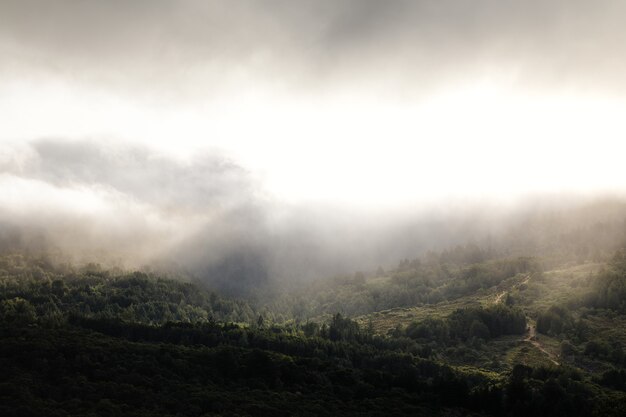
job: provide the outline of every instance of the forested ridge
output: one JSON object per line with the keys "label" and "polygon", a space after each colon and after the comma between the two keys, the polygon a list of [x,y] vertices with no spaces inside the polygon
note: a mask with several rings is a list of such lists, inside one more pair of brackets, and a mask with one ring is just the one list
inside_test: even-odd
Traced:
{"label": "forested ridge", "polygon": [[626,1],[370,0],[159,0],[0,0],[0,417],[311,417],[315,416],[536,417],[626,417]]}
{"label": "forested ridge", "polygon": [[[525,291],[509,283],[531,273],[540,284],[547,279],[536,259],[465,259],[457,263],[426,261],[404,261],[383,281],[356,273],[347,284],[367,287],[372,280],[381,288],[432,280],[445,299],[431,302],[453,304],[492,288],[507,288],[512,293],[503,302],[461,305],[445,314],[412,321],[385,334],[342,313],[287,318],[286,309],[259,308],[258,303],[224,298],[200,285],[150,273],[106,269],[92,263],[79,268],[54,264],[46,259],[15,255],[2,257],[0,272],[0,359],[2,367],[0,414],[9,416],[54,415],[430,415],[516,415],[620,416],[626,411],[624,356],[620,344],[604,342],[592,327],[592,318],[621,313],[622,304],[611,301],[618,297],[626,279],[622,252],[618,252],[602,271],[568,301],[537,310],[537,330],[563,339],[564,347],[575,359],[557,366],[540,361],[515,360],[510,363],[483,363],[503,342],[524,353],[523,338],[533,314],[524,303]],[[583,340],[575,339],[576,325],[587,326]]]}

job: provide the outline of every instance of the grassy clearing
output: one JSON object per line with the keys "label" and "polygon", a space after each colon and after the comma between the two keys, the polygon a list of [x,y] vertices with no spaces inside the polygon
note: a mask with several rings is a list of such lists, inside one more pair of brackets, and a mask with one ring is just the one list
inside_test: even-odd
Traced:
{"label": "grassy clearing", "polygon": [[520,342],[518,345],[506,352],[506,362],[509,367],[512,367],[517,364],[521,364],[534,367],[539,366],[555,366],[546,355],[534,346],[526,342]]}
{"label": "grassy clearing", "polygon": [[422,320],[428,317],[435,318],[445,318],[457,309],[473,306],[481,305],[485,302],[475,297],[464,297],[457,300],[440,302],[441,303],[408,308],[398,308],[376,312],[371,314],[360,316],[355,319],[361,326],[367,326],[371,323],[375,334],[383,335],[399,326],[403,328],[412,322]]}
{"label": "grassy clearing", "polygon": [[[385,310],[357,317],[356,320],[360,325],[372,328],[376,334],[383,335],[397,328],[404,328],[412,322],[418,322],[427,318],[445,318],[457,309],[470,307],[485,306],[504,301],[509,293],[517,305],[525,311],[529,318],[529,325],[534,326],[534,320],[540,312],[556,304],[566,305],[589,290],[593,277],[602,269],[603,265],[593,262],[561,268],[530,276],[519,274],[487,290],[479,290],[473,295],[429,305]],[[463,365],[489,372],[499,372],[510,370],[515,364],[556,366],[552,360],[597,373],[606,369],[602,364],[576,357],[561,358],[561,340],[534,332],[521,336],[504,336],[476,346],[473,353],[452,349],[446,353],[442,353],[440,359],[455,366]],[[588,319],[593,334],[600,333],[626,344],[626,317],[605,317],[593,316]]]}
{"label": "grassy clearing", "polygon": [[[412,322],[422,320],[426,318],[445,318],[457,309],[480,306],[487,306],[503,300],[502,293],[516,290],[521,282],[525,281],[527,276],[519,274],[514,277],[510,278],[495,286],[486,290],[479,290],[475,294],[433,304],[429,304],[406,308],[397,308],[375,312],[370,314],[363,315],[355,318],[359,325],[369,326],[370,321],[375,333],[381,335],[387,334],[387,332],[398,327],[403,328]],[[378,278],[379,283],[382,278]]]}
{"label": "grassy clearing", "polygon": [[539,276],[532,278],[528,283],[517,288],[511,292],[511,296],[518,301],[520,306],[532,317],[536,317],[537,313],[546,309],[553,305],[558,304],[564,305],[575,299],[588,290],[593,278],[602,268],[604,264],[592,263],[587,263],[579,265],[557,269],[545,272]]}

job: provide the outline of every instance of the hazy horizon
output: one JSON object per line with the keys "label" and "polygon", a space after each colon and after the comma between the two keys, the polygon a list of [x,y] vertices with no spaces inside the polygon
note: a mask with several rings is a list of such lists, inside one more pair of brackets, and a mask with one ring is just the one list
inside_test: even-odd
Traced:
{"label": "hazy horizon", "polygon": [[[289,265],[281,274],[325,274],[357,267],[360,262],[389,263],[433,247],[482,238],[524,213],[594,204],[598,199],[625,201],[626,187],[623,164],[626,104],[626,59],[622,53],[626,32],[620,18],[626,10],[622,2],[553,1],[549,2],[349,1],[279,1],[226,3],[198,1],[72,2],[2,1],[0,7],[0,189],[4,196],[0,204],[5,241],[24,232],[43,246],[45,240],[67,251],[113,252],[135,265],[165,256],[182,262],[211,264],[233,252],[256,253],[265,262]],[[325,266],[305,273],[308,264]]]}

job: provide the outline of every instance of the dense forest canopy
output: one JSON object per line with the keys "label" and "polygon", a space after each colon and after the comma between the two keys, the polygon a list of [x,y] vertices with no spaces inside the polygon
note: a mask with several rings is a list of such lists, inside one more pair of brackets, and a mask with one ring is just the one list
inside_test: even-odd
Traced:
{"label": "dense forest canopy", "polygon": [[566,239],[560,249],[546,257],[522,256],[512,248],[467,243],[398,262],[396,266],[319,280],[293,287],[277,288],[238,298],[223,295],[193,274],[176,269],[135,271],[89,263],[76,265],[44,255],[11,254],[0,257],[0,361],[3,367],[2,415],[191,415],[353,415],[447,415],[451,413],[482,415],[623,415],[626,402],[626,319],[623,311],[626,283],[625,250],[578,252],[577,245]]}
{"label": "dense forest canopy", "polygon": [[626,130],[626,1],[378,0],[125,0],[0,0],[0,417],[168,416],[175,417],[259,416],[626,417],[626,188],[624,163]]}

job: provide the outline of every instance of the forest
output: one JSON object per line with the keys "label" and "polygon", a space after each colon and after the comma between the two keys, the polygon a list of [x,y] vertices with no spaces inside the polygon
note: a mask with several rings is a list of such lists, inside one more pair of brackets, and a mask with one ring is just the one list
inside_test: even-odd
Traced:
{"label": "forest", "polygon": [[0,0],[0,417],[367,417],[626,417],[626,1],[376,0],[55,0]]}
{"label": "forest", "polygon": [[329,278],[291,292],[279,291],[270,296],[239,298],[222,296],[194,277],[146,271],[129,271],[90,263],[79,266],[55,262],[47,256],[5,255],[0,260],[0,362],[2,366],[0,413],[7,416],[124,415],[134,416],[289,415],[333,415],[620,416],[626,414],[626,250],[617,250],[604,262],[582,261],[549,271],[538,257],[504,256],[471,243],[398,263],[396,268]]}

